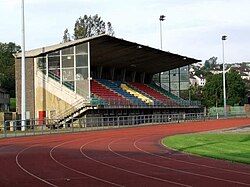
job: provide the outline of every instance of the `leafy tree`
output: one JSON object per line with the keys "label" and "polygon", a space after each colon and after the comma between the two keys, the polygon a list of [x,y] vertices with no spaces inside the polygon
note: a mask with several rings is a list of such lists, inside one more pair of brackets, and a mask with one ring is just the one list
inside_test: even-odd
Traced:
{"label": "leafy tree", "polygon": [[115,33],[114,32],[113,28],[111,24],[111,22],[107,22],[107,28],[108,26],[107,33],[108,35],[113,36],[114,36]]}
{"label": "leafy tree", "polygon": [[[237,104],[244,104],[244,102],[246,98],[246,87],[245,83],[241,78],[238,72],[234,70],[229,71],[231,72],[226,73],[226,90],[227,104],[233,106]],[[222,74],[214,74],[216,75],[211,75],[207,77],[207,81],[202,92],[203,104],[209,107],[214,106],[218,103],[218,106],[223,106],[223,79]]]}
{"label": "leafy tree", "polygon": [[197,70],[195,71],[195,75],[200,76],[202,75],[206,77],[212,74],[211,72],[203,69],[201,70]]}
{"label": "leafy tree", "polygon": [[224,105],[223,104],[223,97],[222,78],[222,74],[214,74],[216,75],[211,75],[207,77],[205,86],[204,86],[202,94],[202,102],[205,106],[209,107],[217,105],[220,106]]}
{"label": "leafy tree", "polygon": [[227,75],[226,79],[227,97],[227,103],[232,106],[236,104],[244,104],[244,100],[245,102],[246,100],[247,91],[245,82],[242,80],[239,74],[236,70],[231,70]]}
{"label": "leafy tree", "polygon": [[190,86],[190,98],[191,100],[200,101],[202,100],[202,87],[195,85],[194,86]]}
{"label": "leafy tree", "polygon": [[71,41],[71,37],[69,33],[68,29],[65,29],[63,37],[63,43],[70,41]]}
{"label": "leafy tree", "polygon": [[203,68],[204,69],[211,69],[217,65],[217,57],[213,57],[215,56],[211,57],[210,59],[206,60],[204,65]]}
{"label": "leafy tree", "polygon": [[[97,14],[93,16],[89,15],[91,16],[84,15],[83,17],[79,17],[76,21],[74,29],[74,33],[73,36],[75,40],[77,39],[95,36],[106,33],[112,36],[114,35],[114,31],[110,22],[107,22],[107,25],[106,24],[98,15],[99,14]],[[68,32],[67,30],[66,34],[64,38],[67,38],[67,34]],[[105,27],[107,26],[107,28]]]}
{"label": "leafy tree", "polygon": [[13,54],[20,50],[21,48],[21,47],[16,45],[16,44],[11,42],[7,43],[1,43],[0,41],[0,79],[1,87],[5,89],[10,92],[11,97],[15,97],[15,60]]}

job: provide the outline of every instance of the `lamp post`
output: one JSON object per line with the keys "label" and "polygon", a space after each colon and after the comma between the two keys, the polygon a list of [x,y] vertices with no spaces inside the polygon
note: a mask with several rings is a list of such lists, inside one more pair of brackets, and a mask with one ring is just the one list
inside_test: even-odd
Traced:
{"label": "lamp post", "polygon": [[21,92],[21,121],[22,119],[21,126],[21,130],[24,131],[25,131],[26,127],[26,85],[25,81],[26,77],[25,64],[25,31],[24,14],[24,0],[22,0],[22,5],[21,7],[22,11],[21,22],[21,26],[22,44],[22,52],[21,69],[21,87],[22,85]]}
{"label": "lamp post", "polygon": [[161,22],[165,20],[165,16],[164,15],[160,15],[160,19],[159,17],[160,23],[160,37],[161,51],[162,49],[162,23]]}
{"label": "lamp post", "polygon": [[[164,15],[160,15],[160,19],[159,17],[160,23],[160,39],[161,51],[162,49],[162,21],[166,20],[165,19],[165,16]],[[160,88],[161,86],[161,71],[159,74],[159,78]]]}
{"label": "lamp post", "polygon": [[227,116],[226,107],[226,85],[225,78],[226,80],[225,75],[225,66],[224,51],[224,41],[226,40],[227,36],[223,35],[222,38],[222,51],[223,65],[223,86],[224,100],[224,114],[225,118]]}

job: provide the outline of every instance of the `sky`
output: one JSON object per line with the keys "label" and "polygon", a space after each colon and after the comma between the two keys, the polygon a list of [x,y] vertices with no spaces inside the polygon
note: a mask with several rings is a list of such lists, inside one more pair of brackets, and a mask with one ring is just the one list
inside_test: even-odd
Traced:
{"label": "sky", "polygon": [[[160,15],[165,15],[166,19],[162,22],[162,46],[163,50],[204,61],[214,56],[218,58],[218,63],[222,63],[222,43],[221,36],[226,35],[227,39],[224,43],[225,63],[233,63],[250,62],[250,0],[24,0],[25,4],[25,37],[26,50],[29,50],[55,44],[62,42],[63,32],[67,27],[72,36],[75,22],[80,16],[97,14],[106,22],[111,22],[115,32],[115,37],[155,48],[160,49],[160,23],[159,19]],[[0,0],[0,42],[14,42],[21,46],[21,0]]]}

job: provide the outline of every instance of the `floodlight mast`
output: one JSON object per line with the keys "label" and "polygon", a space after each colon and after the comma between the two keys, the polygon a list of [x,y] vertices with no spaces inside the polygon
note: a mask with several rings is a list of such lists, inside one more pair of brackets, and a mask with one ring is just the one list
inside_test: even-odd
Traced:
{"label": "floodlight mast", "polygon": [[159,17],[160,23],[160,37],[161,49],[162,51],[162,23],[161,22],[165,20],[165,16],[164,15],[160,15],[160,19]]}
{"label": "floodlight mast", "polygon": [[[166,20],[165,19],[165,15],[160,15],[160,19],[159,17],[160,23],[160,41],[161,51],[162,49],[162,21]],[[159,74],[159,78],[160,88],[161,86],[161,71]]]}
{"label": "floodlight mast", "polygon": [[21,126],[21,130],[24,131],[26,130],[26,81],[25,83],[26,78],[25,63],[26,65],[25,58],[25,30],[24,13],[24,0],[22,0],[21,13],[22,11],[21,20],[21,29],[22,43],[22,47],[21,45],[22,51],[21,70],[21,121],[22,119]]}
{"label": "floodlight mast", "polygon": [[227,117],[226,104],[226,84],[225,69],[225,64],[224,49],[225,51],[224,46],[224,42],[227,38],[227,36],[223,35],[222,38],[222,50],[223,66],[223,85],[224,101],[224,116]]}

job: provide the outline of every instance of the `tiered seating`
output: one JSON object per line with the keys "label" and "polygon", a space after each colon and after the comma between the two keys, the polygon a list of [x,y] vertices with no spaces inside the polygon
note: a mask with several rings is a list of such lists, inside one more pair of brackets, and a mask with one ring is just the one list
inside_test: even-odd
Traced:
{"label": "tiered seating", "polygon": [[146,103],[135,96],[131,94],[130,94],[121,88],[120,87],[121,82],[117,81],[113,82],[109,80],[99,79],[97,81],[104,85],[115,92],[123,96],[128,99],[131,103],[139,105],[146,105]]}
{"label": "tiered seating", "polygon": [[91,93],[96,95],[102,99],[109,102],[111,104],[127,104],[131,102],[117,93],[109,89],[100,83],[95,80],[91,80]]}
{"label": "tiered seating", "polygon": [[166,95],[176,101],[176,102],[184,104],[188,102],[187,101],[183,99],[182,98],[177,96],[172,93],[167,91],[164,89],[160,87],[155,84],[149,84],[148,86],[152,88],[165,95]]}
{"label": "tiered seating", "polygon": [[132,95],[133,95],[137,97],[143,101],[149,104],[154,104],[154,101],[140,93],[133,89],[127,86],[127,85],[123,83],[123,84],[120,85],[121,88]]}
{"label": "tiered seating", "polygon": [[176,106],[178,105],[175,101],[163,94],[150,87],[145,84],[132,82],[129,82],[129,84],[145,93],[151,96],[161,102],[165,105],[170,106]]}

